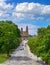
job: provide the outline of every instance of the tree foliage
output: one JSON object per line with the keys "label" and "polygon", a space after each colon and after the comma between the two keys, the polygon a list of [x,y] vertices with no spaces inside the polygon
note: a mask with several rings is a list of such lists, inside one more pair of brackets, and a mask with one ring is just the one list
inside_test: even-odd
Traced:
{"label": "tree foliage", "polygon": [[[8,54],[9,56],[9,54],[12,49],[14,49],[19,45],[20,41],[21,40],[19,40],[21,36],[20,33],[20,29],[19,31],[18,26],[13,23],[11,22],[13,21],[0,21],[0,53],[3,52]],[[1,52],[1,50],[2,50],[2,51]]]}
{"label": "tree foliage", "polygon": [[37,36],[33,36],[33,37],[29,39],[28,44],[30,47],[31,51],[37,55],[38,56],[42,58],[43,60],[44,61],[48,64],[46,65],[50,65],[50,26],[49,26],[45,28],[39,28],[37,34]]}

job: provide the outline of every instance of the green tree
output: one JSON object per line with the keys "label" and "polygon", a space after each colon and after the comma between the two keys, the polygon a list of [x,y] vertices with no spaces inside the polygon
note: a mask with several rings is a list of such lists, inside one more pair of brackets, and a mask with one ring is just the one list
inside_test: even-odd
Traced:
{"label": "green tree", "polygon": [[9,55],[11,50],[16,48],[19,44],[20,43],[20,39],[21,35],[20,34],[20,30],[19,30],[17,25],[16,25],[10,21],[0,21],[0,50],[1,48],[4,53],[7,53],[8,57]]}
{"label": "green tree", "polygon": [[45,29],[45,27],[41,28],[38,28],[37,36],[34,36],[28,40],[28,45],[29,45],[32,52],[38,56],[42,58],[42,60],[46,62],[48,64],[46,65],[50,65],[50,26],[46,27]]}

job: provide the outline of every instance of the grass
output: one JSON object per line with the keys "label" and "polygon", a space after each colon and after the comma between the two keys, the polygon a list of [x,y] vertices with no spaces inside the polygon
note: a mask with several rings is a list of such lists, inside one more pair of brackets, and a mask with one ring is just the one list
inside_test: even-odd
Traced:
{"label": "grass", "polygon": [[6,54],[0,54],[0,63],[1,63],[5,62],[8,58]]}
{"label": "grass", "polygon": [[[9,57],[6,55],[8,54],[0,53],[0,63],[2,63],[6,61]],[[13,53],[15,49],[12,49],[10,52],[11,55]]]}

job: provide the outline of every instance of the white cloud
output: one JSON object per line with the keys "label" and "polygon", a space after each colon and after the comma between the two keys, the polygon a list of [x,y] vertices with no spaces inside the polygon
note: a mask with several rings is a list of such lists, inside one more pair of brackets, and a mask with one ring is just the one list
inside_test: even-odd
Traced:
{"label": "white cloud", "polygon": [[24,17],[24,14],[20,13],[15,13],[17,12],[13,13],[13,15],[17,16],[19,18],[20,17]]}
{"label": "white cloud", "polygon": [[0,12],[0,16],[2,16],[3,12],[1,10]]}
{"label": "white cloud", "polygon": [[0,0],[0,2],[5,2],[7,0]]}
{"label": "white cloud", "polygon": [[[4,14],[5,17],[9,17],[8,16],[13,18],[14,17],[16,18],[14,19],[23,20],[21,19],[26,19],[37,20],[41,20],[45,18],[45,16],[46,16],[50,15],[50,5],[43,5],[39,3],[32,3],[34,2],[28,3],[29,2],[19,3],[17,4],[15,8],[14,5],[9,3],[7,5],[6,1],[8,0],[0,0],[0,19]],[[10,16],[10,14],[11,14],[11,15]]]}
{"label": "white cloud", "polygon": [[[31,19],[35,19],[36,17],[34,16],[39,16],[39,18],[42,14],[43,18],[44,18],[45,15],[49,15],[50,13],[50,5],[44,5],[37,3],[32,3],[34,2],[28,3],[29,2],[25,2],[23,3],[19,3],[16,5],[15,12],[12,13],[16,13],[13,15],[16,16],[20,18],[20,17],[27,18],[29,17]],[[17,14],[21,13],[20,14],[20,15]],[[23,16],[22,17],[22,15],[23,15]]]}
{"label": "white cloud", "polygon": [[44,14],[50,14],[50,5],[46,6],[44,6],[42,12]]}
{"label": "white cloud", "polygon": [[[31,3],[26,2],[18,4],[17,3],[16,10],[18,12],[29,12],[29,13],[33,12],[33,13],[37,11],[40,12],[37,10],[42,8],[42,6],[42,5],[38,3]],[[40,6],[41,8],[39,8]]]}
{"label": "white cloud", "polygon": [[[0,18],[4,16],[4,17],[8,17],[8,15],[11,15],[9,14],[12,11],[13,5],[12,5],[9,3],[9,4],[6,3],[7,0],[0,0]],[[12,13],[11,14],[12,14]]]}

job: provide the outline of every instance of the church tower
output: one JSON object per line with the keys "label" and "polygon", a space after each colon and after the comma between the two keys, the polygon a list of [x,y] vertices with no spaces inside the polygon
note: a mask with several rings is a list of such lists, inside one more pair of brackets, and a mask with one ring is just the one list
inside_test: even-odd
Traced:
{"label": "church tower", "polygon": [[28,26],[26,26],[26,32],[28,32]]}
{"label": "church tower", "polygon": [[23,28],[21,28],[21,32],[23,32]]}
{"label": "church tower", "polygon": [[28,27],[27,25],[26,27],[26,31],[23,31],[23,28],[21,28],[21,32],[22,40],[27,39],[28,39],[29,34]]}
{"label": "church tower", "polygon": [[26,34],[28,37],[29,32],[28,34],[28,26],[26,26]]}

